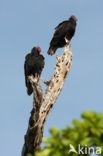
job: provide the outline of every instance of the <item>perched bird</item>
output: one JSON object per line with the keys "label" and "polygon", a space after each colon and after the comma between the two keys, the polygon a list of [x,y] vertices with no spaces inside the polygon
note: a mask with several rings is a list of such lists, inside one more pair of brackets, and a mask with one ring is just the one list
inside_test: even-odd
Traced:
{"label": "perched bird", "polygon": [[25,80],[25,84],[27,88],[27,94],[30,95],[32,94],[33,90],[31,83],[28,78],[28,76],[33,75],[35,79],[36,77],[38,81],[40,77],[40,76],[45,64],[45,63],[44,59],[45,60],[44,56],[40,54],[41,52],[41,48],[39,47],[33,47],[31,51],[31,53],[27,54],[25,58],[24,67]]}
{"label": "perched bird", "polygon": [[52,40],[51,38],[50,46],[48,50],[48,54],[51,55],[52,55],[56,52],[57,48],[61,48],[70,43],[70,41],[74,35],[75,34],[76,24],[77,18],[75,16],[71,16],[68,20],[61,22],[55,29],[55,30]]}

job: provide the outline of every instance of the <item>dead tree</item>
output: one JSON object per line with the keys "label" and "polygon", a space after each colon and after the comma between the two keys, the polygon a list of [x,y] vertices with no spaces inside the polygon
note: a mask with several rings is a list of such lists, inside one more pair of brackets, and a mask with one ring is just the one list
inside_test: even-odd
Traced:
{"label": "dead tree", "polygon": [[33,76],[29,76],[29,78],[32,84],[34,94],[33,95],[33,106],[29,120],[28,127],[26,134],[24,137],[24,143],[21,156],[27,156],[28,152],[29,153],[34,156],[35,155],[35,151],[40,148],[40,145],[42,141],[44,124],[47,118],[48,114],[52,108],[55,103],[56,100],[62,89],[66,78],[70,70],[72,61],[72,52],[70,46],[65,46],[63,55],[59,56],[56,61],[56,66],[54,70],[54,74],[53,75],[49,81],[45,81],[45,83],[47,87],[44,94],[42,91],[40,84],[35,81]]}

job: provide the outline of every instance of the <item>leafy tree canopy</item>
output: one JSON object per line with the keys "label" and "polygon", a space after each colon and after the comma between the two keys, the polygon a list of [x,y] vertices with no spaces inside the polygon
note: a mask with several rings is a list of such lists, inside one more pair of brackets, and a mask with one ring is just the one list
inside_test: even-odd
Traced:
{"label": "leafy tree canopy", "polygon": [[85,154],[80,154],[72,152],[69,153],[70,147],[71,144],[75,148],[77,152],[78,150],[78,145],[80,145],[87,148],[88,147],[102,147],[103,145],[103,113],[89,112],[84,112],[81,114],[81,118],[80,120],[74,119],[72,122],[71,126],[69,126],[65,128],[60,130],[61,129],[54,128],[50,129],[50,137],[46,138],[45,137],[43,141],[44,143],[44,147],[38,152],[37,152],[36,156],[77,156],[90,155],[85,152],[83,153]]}

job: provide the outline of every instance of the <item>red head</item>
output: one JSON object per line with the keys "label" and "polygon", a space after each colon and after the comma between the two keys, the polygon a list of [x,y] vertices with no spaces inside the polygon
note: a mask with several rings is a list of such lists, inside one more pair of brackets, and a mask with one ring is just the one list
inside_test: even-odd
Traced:
{"label": "red head", "polygon": [[41,52],[41,48],[39,47],[33,47],[31,51],[32,54],[38,54],[38,56]]}
{"label": "red head", "polygon": [[41,48],[40,47],[36,47],[37,52],[40,54],[41,52]]}
{"label": "red head", "polygon": [[76,16],[72,15],[71,17],[70,15],[69,21],[70,19],[76,21],[77,21],[77,20]]}

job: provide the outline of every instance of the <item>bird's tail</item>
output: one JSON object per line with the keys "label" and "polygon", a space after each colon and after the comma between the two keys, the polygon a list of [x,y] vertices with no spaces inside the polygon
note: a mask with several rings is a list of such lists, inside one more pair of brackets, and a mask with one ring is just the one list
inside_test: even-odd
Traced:
{"label": "bird's tail", "polygon": [[31,83],[29,81],[27,84],[27,93],[29,96],[33,93],[33,89]]}
{"label": "bird's tail", "polygon": [[48,52],[46,52],[50,55],[52,55],[56,52],[57,48],[55,47],[49,47]]}

